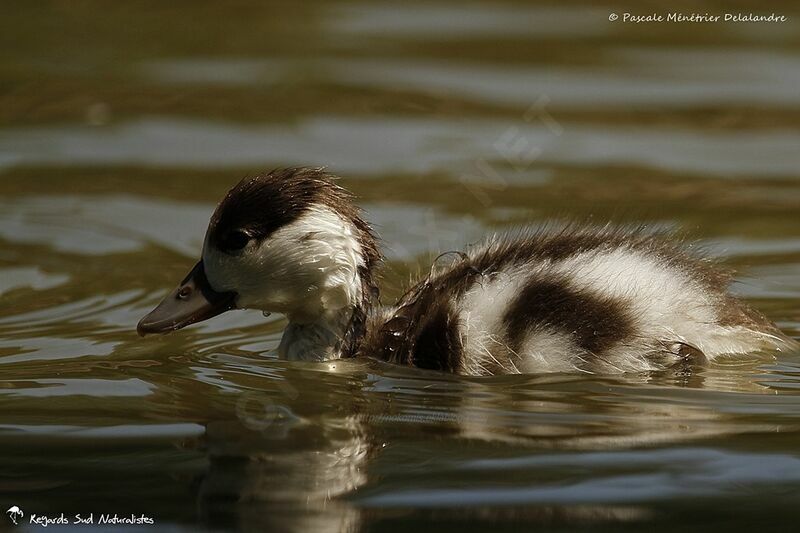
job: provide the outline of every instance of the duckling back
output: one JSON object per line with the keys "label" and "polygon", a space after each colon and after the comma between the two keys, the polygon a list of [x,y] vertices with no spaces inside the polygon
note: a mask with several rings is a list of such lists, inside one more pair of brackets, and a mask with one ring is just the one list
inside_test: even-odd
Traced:
{"label": "duckling back", "polygon": [[439,267],[407,292],[395,306],[373,317],[361,352],[398,363],[471,375],[514,373],[576,371],[593,372],[625,372],[661,369],[682,362],[696,363],[730,354],[787,349],[797,346],[764,317],[728,293],[731,275],[708,261],[689,254],[677,243],[636,230],[572,226],[556,231],[524,231],[495,238],[457,257],[449,267]]}

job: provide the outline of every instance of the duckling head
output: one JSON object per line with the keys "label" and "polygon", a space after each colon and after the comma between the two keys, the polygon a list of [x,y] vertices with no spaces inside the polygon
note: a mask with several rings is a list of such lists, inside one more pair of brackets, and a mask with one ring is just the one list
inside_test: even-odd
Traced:
{"label": "duckling head", "polygon": [[174,331],[232,309],[257,309],[266,313],[283,312],[292,324],[309,324],[351,317],[354,309],[363,308],[376,296],[371,274],[380,259],[375,238],[369,226],[362,218],[349,193],[335,183],[334,178],[321,169],[291,168],[278,170],[243,180],[230,190],[218,206],[210,221],[204,242],[201,259],[182,282],[151,312],[139,322],[137,330],[141,335]]}

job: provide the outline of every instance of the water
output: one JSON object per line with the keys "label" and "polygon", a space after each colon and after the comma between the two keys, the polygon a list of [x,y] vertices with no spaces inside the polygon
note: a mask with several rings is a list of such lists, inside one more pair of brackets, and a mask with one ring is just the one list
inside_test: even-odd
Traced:
{"label": "water", "polygon": [[[274,353],[285,321],[253,312],[230,313],[166,337],[137,338],[134,325],[194,264],[214,202],[239,178],[277,165],[326,164],[356,193],[386,244],[385,299],[398,296],[410,275],[426,271],[432,258],[504,227],[570,217],[645,223],[686,233],[740,272],[734,289],[797,339],[800,334],[800,97],[799,10],[789,2],[769,6],[792,21],[783,25],[659,26],[611,24],[608,13],[639,10],[638,4],[565,8],[532,2],[422,3],[409,9],[375,3],[311,2],[236,7],[210,2],[141,8],[86,2],[71,6],[5,5],[0,20],[0,313],[0,504],[25,511],[22,530],[36,530],[30,515],[146,514],[165,530],[225,529],[298,531],[592,529],[704,530],[786,530],[800,518],[800,353],[732,359],[688,375],[670,372],[619,376],[539,375],[472,379],[401,368],[370,360],[303,365],[279,361]],[[721,4],[707,2],[683,11],[725,12]]]}

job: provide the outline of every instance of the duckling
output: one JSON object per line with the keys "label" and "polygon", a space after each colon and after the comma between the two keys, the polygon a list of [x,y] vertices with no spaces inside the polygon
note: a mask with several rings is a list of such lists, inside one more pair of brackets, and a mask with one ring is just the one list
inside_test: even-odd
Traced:
{"label": "duckling", "polygon": [[780,332],[767,318],[726,292],[732,276],[707,260],[691,255],[676,242],[640,230],[572,224],[558,229],[523,229],[488,239],[484,243],[436,261],[429,274],[413,286],[391,307],[380,306],[376,274],[382,259],[376,236],[349,194],[323,169],[286,168],[243,180],[229,191],[211,216],[200,260],[178,287],[137,324],[140,335],[171,332],[236,308],[284,313],[288,323],[277,349],[281,359],[319,361],[366,355],[399,364],[474,376],[544,372],[631,372],[662,369],[678,364],[699,364],[725,355],[797,348],[797,343]]}

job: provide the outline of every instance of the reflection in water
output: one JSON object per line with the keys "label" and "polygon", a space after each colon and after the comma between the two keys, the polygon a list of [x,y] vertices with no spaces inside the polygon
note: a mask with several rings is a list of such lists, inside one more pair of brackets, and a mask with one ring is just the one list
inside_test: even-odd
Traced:
{"label": "reflection in water", "polygon": [[[56,480],[44,474],[61,464],[75,446],[86,447],[100,439],[113,448],[131,446],[151,466],[129,478],[120,490],[130,490],[175,457],[192,457],[190,466],[166,469],[180,488],[161,510],[166,521],[187,498],[205,525],[251,529],[357,531],[411,513],[449,522],[471,517],[481,523],[513,523],[520,520],[543,524],[648,522],[660,514],[659,505],[686,497],[714,499],[735,491],[794,485],[800,480],[800,462],[782,450],[797,420],[796,394],[777,402],[775,393],[800,389],[800,365],[729,364],[696,371],[607,377],[556,375],[472,379],[396,367],[368,360],[311,365],[273,361],[236,347],[250,340],[227,331],[202,348],[191,361],[175,356],[157,366],[129,366],[122,370],[142,377],[116,383],[74,374],[80,366],[58,363],[76,378],[56,379],[35,376],[12,386],[0,398],[14,402],[19,420],[47,405],[64,422],[89,416],[92,423],[70,427],[6,425],[0,428],[0,447],[26,441],[73,444],[51,450],[46,460],[24,470],[38,473],[42,487],[72,482],[81,470],[63,473]],[[82,492],[116,509],[120,508],[98,494],[108,491],[116,476],[84,479]],[[139,425],[100,426],[101,413],[145,417]],[[712,444],[739,436],[745,450],[727,451]],[[185,427],[152,425],[153,418],[195,421]],[[138,349],[138,342],[129,340],[116,350],[119,358]],[[59,500],[52,503],[80,509],[81,502]],[[774,442],[760,451],[747,444],[751,437],[763,445]],[[112,473],[128,463],[109,462]],[[154,447],[143,449],[137,443],[150,440]],[[53,407],[53,396],[68,400]],[[102,397],[104,406],[87,400]]]}
{"label": "reflection in water", "polygon": [[[213,524],[218,518],[216,514],[237,514],[240,525],[249,529],[319,531],[357,530],[358,511],[339,499],[366,483],[367,456],[371,447],[362,427],[351,418],[327,422],[313,432],[298,429],[293,437],[284,437],[292,443],[282,442],[276,447],[272,438],[275,432],[281,433],[285,430],[279,424],[262,433],[254,433],[233,422],[208,425],[208,447],[211,458],[210,468],[200,485],[198,496],[205,517]],[[323,447],[313,446],[315,439],[326,443]],[[297,511],[309,511],[298,519]],[[227,504],[232,501],[237,503],[234,508]]]}
{"label": "reflection in water", "polygon": [[[249,393],[251,402],[262,402],[261,409],[237,410],[237,418],[208,424],[205,446],[210,457],[209,470],[202,476],[198,496],[203,515],[212,525],[234,519],[239,527],[296,530],[357,530],[394,509],[442,511],[484,508],[480,519],[501,522],[525,517],[531,522],[550,523],[643,521],[651,518],[650,502],[693,497],[719,497],[735,489],[797,483],[800,479],[800,460],[789,454],[727,452],[696,445],[698,441],[740,433],[765,434],[777,432],[786,424],[737,423],[736,405],[749,411],[753,394],[768,393],[768,388],[748,380],[748,372],[738,372],[739,388],[734,387],[729,369],[709,369],[700,376],[642,376],[590,382],[569,376],[514,379],[472,380],[388,369],[380,363],[338,363],[334,373],[289,367],[284,378],[300,394],[280,396],[281,405],[267,392]],[[314,392],[313,382],[322,381],[328,392]],[[713,391],[712,382],[736,395]],[[706,407],[693,398],[710,397]],[[683,386],[684,394],[676,394],[675,385]],[[714,405],[726,406],[727,413],[719,412]],[[540,452],[525,452],[533,446]]]}

